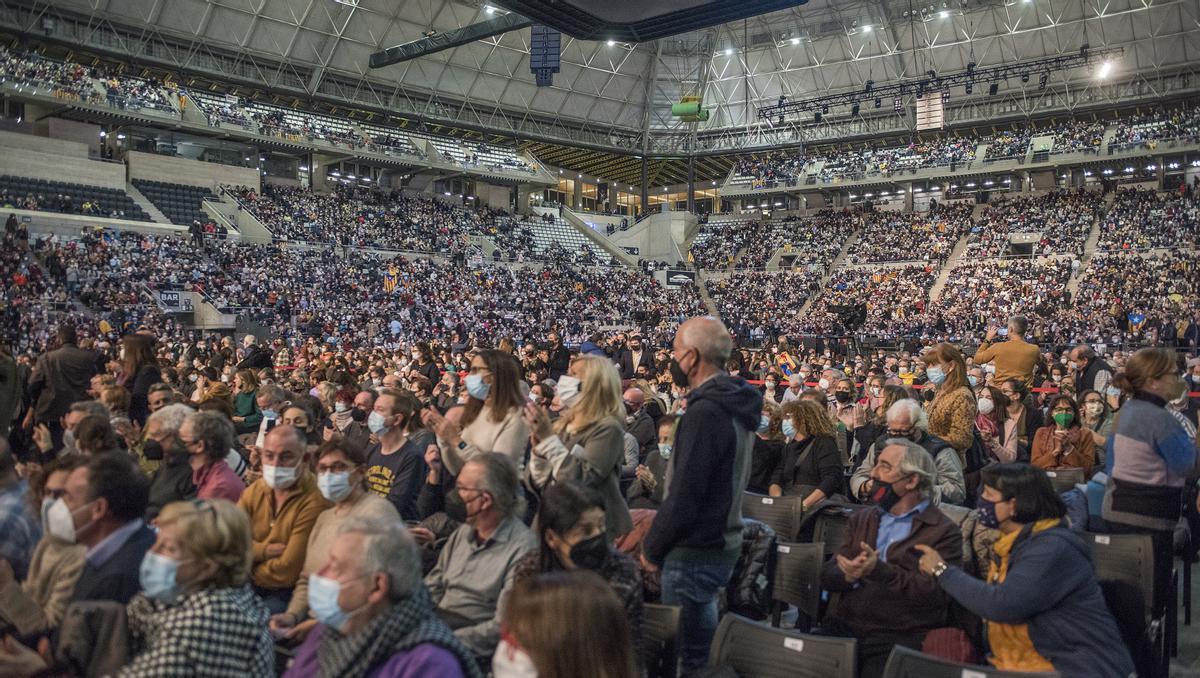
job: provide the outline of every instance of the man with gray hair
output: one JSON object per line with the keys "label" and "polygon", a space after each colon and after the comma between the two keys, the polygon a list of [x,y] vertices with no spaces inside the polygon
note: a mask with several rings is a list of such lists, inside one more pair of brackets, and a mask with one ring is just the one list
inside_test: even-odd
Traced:
{"label": "man with gray hair", "polygon": [[473,457],[464,464],[457,478],[455,487],[445,498],[445,512],[450,518],[463,523],[449,538],[425,580],[438,614],[454,631],[455,636],[477,657],[485,659],[492,655],[499,641],[500,619],[504,601],[513,585],[516,564],[528,553],[537,548],[538,539],[518,517],[522,504],[519,494],[519,477],[515,463],[503,453],[487,453]]}
{"label": "man with gray hair", "polygon": [[684,674],[696,672],[707,664],[710,646],[717,624],[717,595],[729,580],[742,549],[742,497],[749,479],[750,459],[764,399],[758,389],[724,371],[734,346],[725,325],[711,316],[690,319],[680,326],[674,339],[670,371],[674,387],[687,389],[685,411],[677,426],[673,453],[667,463],[665,496],[643,543],[643,566],[662,570],[662,597],[664,604],[681,606],[680,651]]}
{"label": "man with gray hair", "polygon": [[163,507],[170,503],[195,497],[195,487],[192,481],[192,469],[188,462],[188,451],[181,441],[180,430],[187,419],[194,411],[186,405],[177,403],[165,406],[150,415],[147,419],[139,464],[144,470],[151,469],[147,519],[153,519]]}
{"label": "man with gray hair", "polygon": [[219,412],[195,412],[189,416],[180,429],[180,441],[189,454],[189,465],[192,471],[192,481],[196,488],[196,496],[200,499],[223,499],[235,503],[239,500],[246,486],[228,460],[232,454],[234,465],[238,465],[242,458],[233,448],[235,429],[231,421]]}
{"label": "man with gray hair", "polygon": [[958,526],[932,504],[936,464],[923,447],[905,438],[888,438],[883,444],[870,475],[873,488],[869,497],[874,507],[857,511],[850,518],[844,540],[833,559],[827,561],[822,572],[822,588],[842,594],[826,626],[833,633],[857,638],[861,677],[880,676],[892,647],[898,644],[920,650],[926,632],[947,625],[948,600],[933,577],[921,573],[918,568],[920,554],[913,546],[923,544],[935,549],[946,562],[958,564],[962,559],[962,538]]}
{"label": "man with gray hair", "polygon": [[420,577],[421,563],[417,547],[402,525],[377,519],[350,517],[340,526],[328,552],[327,564],[309,577],[309,606],[319,623],[307,636],[285,676],[296,678],[317,675],[360,676],[364,675],[473,677],[481,676],[475,657],[436,614]]}
{"label": "man with gray hair", "polygon": [[850,489],[853,496],[864,501],[869,497],[873,488],[871,474],[876,464],[878,454],[886,438],[904,438],[919,445],[926,450],[934,461],[936,470],[933,486],[932,500],[935,505],[940,503],[961,504],[966,500],[966,489],[962,463],[955,449],[942,439],[928,432],[928,420],[919,403],[911,399],[903,399],[894,403],[886,413],[887,431],[871,447],[867,454],[850,479]]}

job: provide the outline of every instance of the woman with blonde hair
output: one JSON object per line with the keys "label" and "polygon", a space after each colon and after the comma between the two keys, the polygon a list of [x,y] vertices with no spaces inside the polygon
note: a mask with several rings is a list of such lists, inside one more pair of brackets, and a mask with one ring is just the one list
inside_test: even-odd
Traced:
{"label": "woman with blonde hair", "polygon": [[806,494],[802,504],[806,510],[821,501],[842,492],[843,471],[836,439],[836,429],[825,405],[805,399],[791,400],[783,406],[781,428],[786,444],[783,451],[782,460],[772,477],[768,493],[772,496]]}
{"label": "woman with blonde hair", "polygon": [[562,408],[560,417],[553,424],[545,410],[531,403],[525,405],[525,421],[529,428],[532,449],[527,476],[535,489],[541,490],[556,482],[573,481],[596,490],[604,500],[607,523],[606,532],[610,541],[630,531],[634,525],[619,485],[620,471],[624,456],[624,413],[620,377],[614,364],[604,356],[584,355],[572,362],[566,375],[559,378],[554,404]]}
{"label": "woman with blonde hair", "polygon": [[247,585],[252,564],[249,518],[237,505],[224,500],[195,500],[168,504],[158,516],[157,540],[142,562],[139,576],[143,591],[126,606],[134,658],[116,674],[121,678],[182,675],[274,677],[274,645],[267,627],[268,611]]}
{"label": "woman with blonde hair", "polygon": [[639,675],[632,637],[624,607],[610,586],[595,573],[575,570],[551,572],[527,579],[516,586],[503,615],[501,641],[494,656],[492,665],[494,678],[510,678],[535,675],[541,678],[635,678]]}
{"label": "woman with blonde hair", "polygon": [[959,453],[960,459],[964,459],[966,451],[973,444],[975,420],[977,412],[976,398],[967,378],[965,361],[961,352],[956,346],[948,343],[940,343],[927,350],[920,358],[926,366],[926,376],[935,389],[934,399],[926,406],[929,423],[929,432],[945,440]]}

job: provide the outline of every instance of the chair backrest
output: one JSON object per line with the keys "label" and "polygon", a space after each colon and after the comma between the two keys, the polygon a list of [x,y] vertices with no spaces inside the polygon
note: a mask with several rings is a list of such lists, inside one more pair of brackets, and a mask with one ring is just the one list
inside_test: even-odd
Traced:
{"label": "chair backrest", "polygon": [[1136,587],[1141,593],[1147,612],[1153,609],[1154,601],[1154,576],[1153,549],[1151,536],[1143,534],[1101,534],[1087,533],[1086,537],[1091,546],[1093,563],[1097,578],[1101,581],[1116,582],[1126,586]]}
{"label": "chair backrest", "polygon": [[1084,469],[1078,468],[1064,468],[1064,469],[1045,470],[1046,475],[1050,481],[1056,493],[1060,494],[1068,491],[1072,489],[1078,484],[1082,484],[1086,481]]}
{"label": "chair backrest", "polygon": [[713,639],[709,662],[711,666],[726,666],[733,669],[741,678],[855,678],[857,672],[856,661],[856,643],[855,639],[815,636],[777,629],[733,614],[725,614]]}
{"label": "chair backrest", "polygon": [[824,544],[820,543],[781,542],[777,543],[773,589],[773,599],[780,602],[794,605],[812,621],[816,621],[819,615],[821,589],[820,584],[821,570],[825,559]]}
{"label": "chair backrest", "polygon": [[850,516],[862,507],[842,506],[831,505],[822,508],[815,519],[812,538],[812,543],[823,543],[826,556],[832,555],[841,547],[849,524]]}
{"label": "chair backrest", "polygon": [[913,649],[897,645],[891,651],[882,678],[1056,678],[1060,675],[1056,672],[1044,673],[1033,673],[1005,671],[986,666],[962,664],[924,654]]}
{"label": "chair backrest", "polygon": [[803,496],[771,497],[747,492],[743,494],[742,507],[743,517],[757,520],[766,524],[774,530],[779,539],[790,541],[796,538],[803,512]]}
{"label": "chair backrest", "polygon": [[681,607],[646,603],[643,609],[643,617],[641,626],[643,659],[649,678],[675,678],[677,673],[678,653],[678,638]]}

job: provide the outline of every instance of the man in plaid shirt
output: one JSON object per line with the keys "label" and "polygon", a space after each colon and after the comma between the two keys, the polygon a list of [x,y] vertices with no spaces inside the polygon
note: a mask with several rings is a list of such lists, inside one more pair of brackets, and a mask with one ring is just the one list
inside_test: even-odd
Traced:
{"label": "man in plaid shirt", "polygon": [[29,511],[27,499],[28,485],[16,472],[15,459],[6,440],[0,438],[0,559],[9,562],[18,581],[25,579],[32,553],[41,535],[39,525]]}

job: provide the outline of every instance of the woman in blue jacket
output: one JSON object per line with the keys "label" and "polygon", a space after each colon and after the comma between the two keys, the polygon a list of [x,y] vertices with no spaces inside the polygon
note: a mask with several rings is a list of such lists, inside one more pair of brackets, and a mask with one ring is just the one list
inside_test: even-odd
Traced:
{"label": "woman in blue jacket", "polygon": [[974,578],[957,567],[946,564],[934,549],[921,545],[915,547],[923,553],[918,565],[923,573],[936,577],[941,588],[965,608],[986,621],[992,664],[1005,671],[1058,672],[1065,678],[1130,678],[1135,668],[1097,582],[1087,544],[1065,525],[1066,508],[1043,471],[1024,463],[992,466],[982,471],[982,491],[978,504],[979,524],[1000,530],[1001,536],[994,546],[996,556],[985,582]]}

